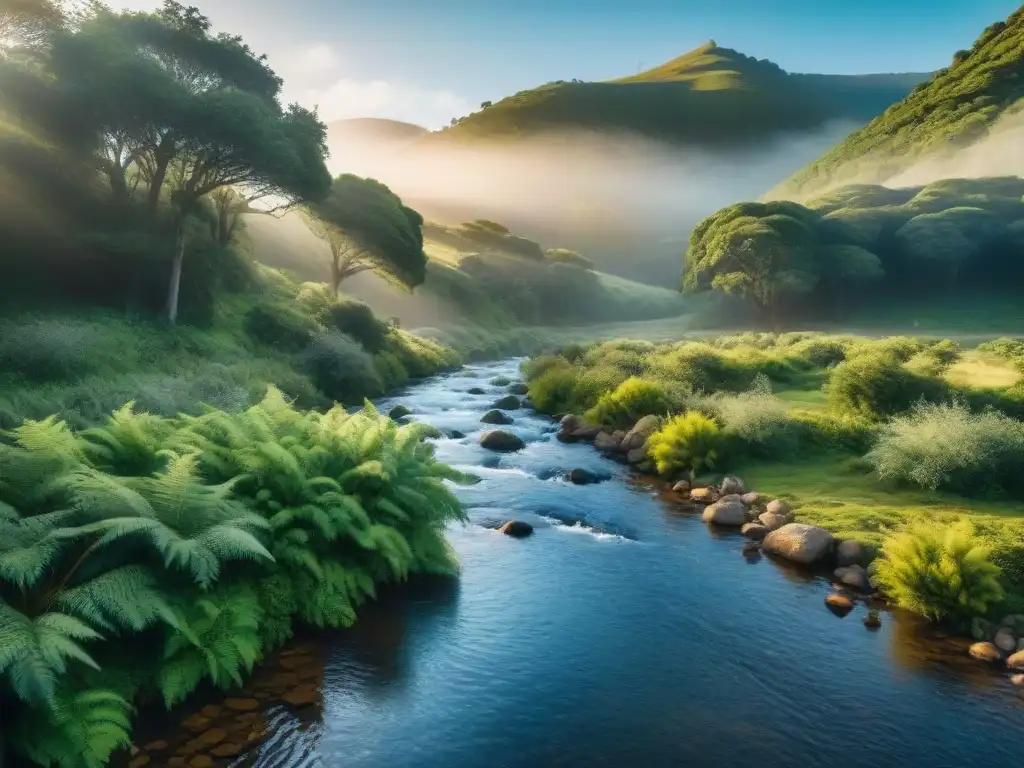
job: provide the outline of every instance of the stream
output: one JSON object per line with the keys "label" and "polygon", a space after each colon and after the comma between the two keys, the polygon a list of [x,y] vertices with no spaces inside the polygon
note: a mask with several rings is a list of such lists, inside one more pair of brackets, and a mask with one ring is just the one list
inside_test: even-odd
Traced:
{"label": "stream", "polygon": [[[475,768],[479,766],[871,766],[1020,766],[1024,760],[1024,695],[1001,673],[966,657],[964,641],[936,635],[909,614],[882,612],[883,628],[871,632],[862,623],[864,604],[842,619],[823,605],[829,582],[765,558],[746,559],[739,533],[714,531],[660,484],[644,481],[587,446],[558,443],[552,420],[527,410],[510,411],[516,422],[507,428],[528,443],[518,454],[494,454],[479,447],[480,417],[508,389],[488,383],[497,376],[520,381],[519,360],[505,360],[435,377],[377,403],[382,412],[402,403],[418,419],[466,437],[436,439],[437,458],[483,478],[479,484],[457,489],[472,522],[449,533],[464,569],[458,582],[423,583],[385,597],[363,610],[354,629],[300,638],[260,666],[245,690],[183,710],[183,727],[146,728],[153,765],[286,767]],[[528,520],[536,531],[526,540],[507,537],[489,527],[509,519]],[[577,466],[610,478],[598,484],[574,486],[559,475]],[[215,728],[222,748],[218,751],[194,745]]]}

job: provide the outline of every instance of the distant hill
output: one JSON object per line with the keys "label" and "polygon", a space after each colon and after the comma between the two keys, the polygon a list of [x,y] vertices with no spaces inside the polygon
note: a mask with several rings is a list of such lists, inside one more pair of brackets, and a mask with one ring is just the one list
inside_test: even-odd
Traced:
{"label": "distant hill", "polygon": [[327,141],[330,154],[329,165],[335,171],[344,170],[356,172],[372,170],[372,163],[366,159],[381,152],[389,152],[409,146],[428,133],[427,129],[419,125],[393,120],[378,118],[354,118],[335,121],[327,124]]}
{"label": "distant hill", "polygon": [[[956,51],[950,66],[937,72],[933,79],[918,86],[905,98],[781,184],[770,193],[771,197],[805,198],[849,182],[886,182],[904,173],[925,159],[946,158],[978,145],[998,132],[1005,119],[1024,112],[1024,12],[1024,6],[1004,21],[989,25],[969,50]],[[961,175],[965,169],[949,167],[947,173],[935,172],[934,177]],[[1001,166],[982,169],[982,173],[993,174],[1015,170]],[[1005,153],[1000,161],[1007,162],[1011,156]]]}
{"label": "distant hill", "polygon": [[647,72],[605,82],[559,81],[515,94],[460,120],[457,125],[429,135],[428,142],[444,139],[460,141],[504,139],[567,129],[632,132],[674,143],[713,145],[746,144],[778,133],[809,130],[837,120],[867,121],[904,96],[929,75],[908,73],[854,76],[789,74],[772,62],[753,58],[711,42]]}

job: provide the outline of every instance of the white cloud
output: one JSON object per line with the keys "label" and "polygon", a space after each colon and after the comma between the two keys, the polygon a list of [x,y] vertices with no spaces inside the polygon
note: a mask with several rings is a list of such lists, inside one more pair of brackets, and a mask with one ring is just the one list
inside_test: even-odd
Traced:
{"label": "white cloud", "polygon": [[298,102],[308,107],[318,106],[321,118],[326,121],[357,117],[380,117],[406,121],[432,128],[438,128],[448,123],[452,117],[462,117],[473,110],[465,99],[450,90],[430,88],[411,83],[381,80],[358,80],[344,75],[344,62],[335,50],[325,44],[316,44],[284,59],[277,68],[284,81],[285,100]]}

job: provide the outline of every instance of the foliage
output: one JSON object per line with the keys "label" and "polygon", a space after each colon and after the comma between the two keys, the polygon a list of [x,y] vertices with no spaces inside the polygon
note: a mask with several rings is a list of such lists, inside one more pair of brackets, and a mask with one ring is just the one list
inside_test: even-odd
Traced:
{"label": "foliage", "polygon": [[347,299],[329,305],[324,311],[322,320],[326,326],[355,339],[370,353],[377,353],[384,347],[388,332],[388,326],[376,318],[369,306],[356,300]]}
{"label": "foliage", "polygon": [[668,476],[683,470],[689,471],[691,475],[714,467],[722,452],[722,434],[715,422],[696,412],[690,412],[670,418],[658,431],[647,438],[648,453],[660,474]]}
{"label": "foliage", "polygon": [[331,331],[317,334],[302,353],[301,361],[318,388],[328,396],[340,402],[354,402],[366,396],[380,394],[382,386],[372,362],[372,358],[357,341],[346,335]]}
{"label": "foliage", "polygon": [[[213,409],[197,417],[160,418],[122,407],[105,426],[77,434],[56,418],[19,425],[0,446],[0,691],[15,750],[40,765],[103,766],[112,751],[129,743],[129,701],[141,693],[158,693],[170,707],[190,694],[204,679],[223,687],[235,686],[264,652],[288,637],[294,620],[320,626],[347,626],[354,621],[356,608],[382,584],[418,573],[452,573],[457,565],[444,539],[445,524],[465,517],[444,481],[467,482],[466,477],[435,461],[420,425],[398,426],[369,407],[351,415],[338,406],[324,413],[298,411],[274,388],[260,403],[236,415]],[[138,662],[139,674],[122,665]]]}
{"label": "foliage", "polygon": [[876,567],[876,577],[880,585],[900,606],[937,621],[948,619],[963,620],[984,614],[989,605],[1003,600],[1003,591],[998,580],[1000,569],[989,560],[990,552],[976,536],[969,520],[945,527],[918,524],[892,536],[883,545],[882,556]]}
{"label": "foliage", "polygon": [[836,366],[829,379],[827,386],[828,405],[837,411],[871,419],[877,419],[907,411],[919,400],[934,402],[942,399],[948,393],[948,386],[940,380],[913,372],[892,356],[875,353],[854,357]]}
{"label": "foliage", "polygon": [[544,251],[545,258],[549,261],[573,265],[592,270],[596,268],[594,262],[588,259],[576,251],[564,248],[550,248]]}
{"label": "foliage", "polygon": [[342,281],[364,271],[373,271],[404,287],[413,287],[424,282],[427,258],[423,250],[422,217],[403,203],[387,186],[373,179],[366,179],[350,174],[344,174],[334,179],[327,197],[310,205],[307,211],[307,222],[314,233],[328,244],[332,255],[330,285],[336,294]]}
{"label": "foliage", "polygon": [[309,318],[296,310],[273,303],[267,302],[252,306],[245,317],[245,329],[248,335],[257,342],[284,350],[300,350],[307,345],[317,326]]}
{"label": "foliage", "polygon": [[642,417],[650,415],[665,415],[672,407],[672,402],[667,392],[657,384],[634,376],[622,382],[615,390],[601,395],[595,406],[586,413],[587,420],[593,423],[604,425],[614,429],[629,429]]}
{"label": "foliage", "polygon": [[729,455],[739,455],[744,453],[778,460],[789,456],[795,451],[798,431],[790,417],[788,407],[772,394],[771,383],[763,374],[759,374],[750,391],[735,394],[720,392],[704,397],[691,399],[690,407],[713,418],[722,426],[723,432],[730,442]]}
{"label": "foliage", "polygon": [[1024,454],[1024,423],[992,410],[974,413],[962,402],[934,404],[920,403],[908,414],[896,417],[882,426],[877,442],[866,458],[874,467],[880,478],[909,482],[933,490],[940,488],[976,494],[1021,490],[1021,458]]}

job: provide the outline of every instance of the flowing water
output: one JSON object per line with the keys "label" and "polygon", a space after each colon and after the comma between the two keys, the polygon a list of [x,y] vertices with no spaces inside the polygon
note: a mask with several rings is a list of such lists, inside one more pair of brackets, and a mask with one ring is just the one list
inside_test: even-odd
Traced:
{"label": "flowing water", "polygon": [[[369,606],[351,631],[315,636],[272,658],[235,699],[203,710],[189,737],[195,742],[229,715],[264,735],[246,748],[228,747],[215,765],[429,768],[568,766],[1019,766],[1024,764],[1024,699],[1003,674],[966,658],[962,642],[930,636],[911,616],[883,613],[883,628],[870,632],[861,622],[865,606],[840,619],[823,606],[829,582],[763,558],[751,561],[741,555],[742,536],[710,531],[693,510],[585,446],[560,444],[551,420],[523,409],[509,428],[528,442],[523,452],[499,455],[479,448],[480,417],[506,389],[489,383],[496,376],[519,379],[516,359],[433,378],[379,404],[383,412],[398,403],[412,408],[414,418],[466,436],[436,440],[437,457],[483,478],[479,484],[457,490],[472,520],[449,534],[464,568],[458,583],[427,584]],[[512,517],[534,523],[534,536],[518,541],[487,527]],[[608,481],[583,487],[569,484],[557,473],[577,467],[608,475]],[[188,763],[153,757],[159,765]]]}

